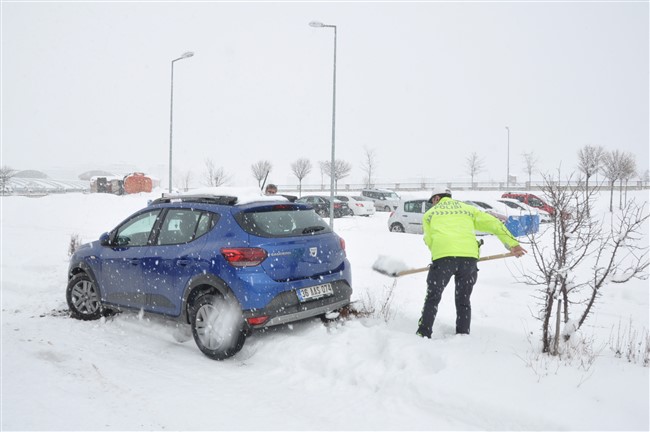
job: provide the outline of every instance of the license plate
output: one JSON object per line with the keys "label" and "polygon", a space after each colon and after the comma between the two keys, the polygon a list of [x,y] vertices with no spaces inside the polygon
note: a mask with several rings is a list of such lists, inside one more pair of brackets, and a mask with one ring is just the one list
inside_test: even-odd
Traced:
{"label": "license plate", "polygon": [[330,283],[319,285],[304,288],[297,290],[297,294],[300,301],[302,302],[328,296],[333,295],[333,289]]}

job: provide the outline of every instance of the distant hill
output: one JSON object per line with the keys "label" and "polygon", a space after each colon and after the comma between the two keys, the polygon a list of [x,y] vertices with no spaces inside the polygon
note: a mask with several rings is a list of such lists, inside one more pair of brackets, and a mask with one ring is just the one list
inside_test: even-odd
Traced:
{"label": "distant hill", "polygon": [[21,171],[18,171],[13,177],[20,178],[43,179],[47,179],[48,175],[40,171],[36,170],[25,170]]}

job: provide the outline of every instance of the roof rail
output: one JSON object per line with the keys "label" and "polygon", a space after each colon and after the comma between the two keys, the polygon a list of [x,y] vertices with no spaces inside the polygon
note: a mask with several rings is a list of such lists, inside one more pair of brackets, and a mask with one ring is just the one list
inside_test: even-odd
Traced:
{"label": "roof rail", "polygon": [[177,202],[187,202],[202,203],[226,205],[235,205],[238,201],[238,197],[233,196],[213,195],[187,195],[167,194],[163,193],[161,198],[159,198],[151,202],[151,204],[155,204]]}

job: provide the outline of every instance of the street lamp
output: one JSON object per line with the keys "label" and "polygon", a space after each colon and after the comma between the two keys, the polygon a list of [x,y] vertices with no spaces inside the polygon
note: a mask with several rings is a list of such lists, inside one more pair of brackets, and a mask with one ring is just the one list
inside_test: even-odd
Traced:
{"label": "street lamp", "polygon": [[332,115],[332,137],[331,154],[330,177],[331,181],[330,188],[330,226],[333,230],[334,220],[333,222],[334,208],[335,160],[335,124],[336,90],[336,59],[337,37],[337,27],[334,25],[328,25],[317,21],[313,21],[309,23],[309,26],[317,28],[334,28],[333,73],[333,92]]}
{"label": "street lamp", "polygon": [[510,138],[510,131],[508,126],[506,126],[507,134],[507,179],[506,184],[508,191],[509,189],[509,182],[510,178],[509,169],[509,158]]}
{"label": "street lamp", "polygon": [[172,152],[173,118],[173,90],[174,62],[191,57],[195,54],[189,51],[184,53],[178,58],[171,61],[171,91],[170,114],[170,119],[169,158],[169,192],[171,195],[172,189]]}

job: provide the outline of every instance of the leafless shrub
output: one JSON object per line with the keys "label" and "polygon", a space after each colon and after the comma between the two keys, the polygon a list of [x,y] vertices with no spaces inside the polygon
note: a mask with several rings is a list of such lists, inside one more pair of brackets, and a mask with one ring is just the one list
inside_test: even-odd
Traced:
{"label": "leafless shrub", "polygon": [[650,367],[650,332],[645,328],[641,335],[633,326],[632,319],[623,329],[620,320],[615,333],[613,328],[609,343],[609,348],[617,358],[625,358],[628,362],[638,364],[644,367]]}
{"label": "leafless shrub", "polygon": [[75,233],[73,233],[70,239],[68,251],[68,255],[71,256],[75,253],[78,248],[82,243],[81,239],[79,234]]}
{"label": "leafless shrub", "polygon": [[[545,230],[529,236],[531,254],[535,262],[535,268],[521,274],[521,280],[527,284],[540,286],[538,298],[541,307],[537,318],[542,321],[542,352],[560,356],[560,342],[569,340],[574,332],[580,329],[592,312],[602,288],[612,283],[624,283],[634,278],[647,279],[648,257],[648,247],[643,245],[642,225],[647,221],[648,215],[645,203],[639,207],[633,200],[612,217],[611,226],[605,227],[602,220],[595,219],[589,210],[592,200],[585,198],[582,191],[567,187],[571,179],[565,184],[547,175],[543,191],[555,211],[554,222]],[[572,332],[561,332],[560,327],[563,322],[566,330],[568,324],[572,323]]]}

